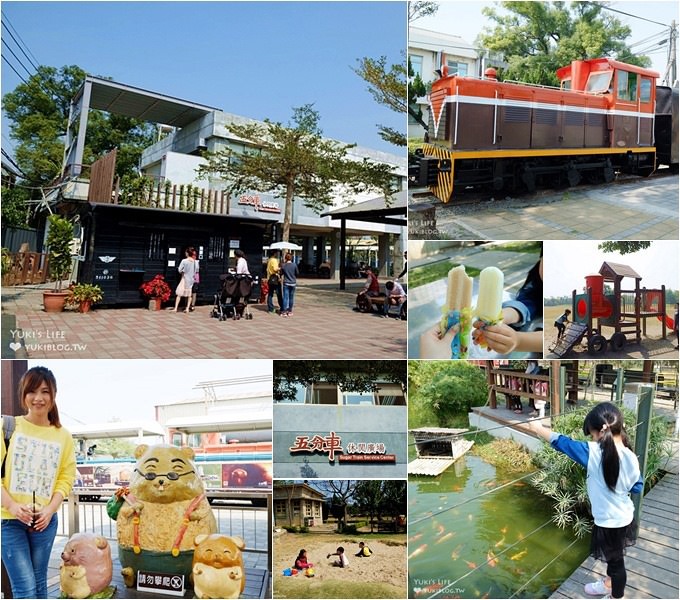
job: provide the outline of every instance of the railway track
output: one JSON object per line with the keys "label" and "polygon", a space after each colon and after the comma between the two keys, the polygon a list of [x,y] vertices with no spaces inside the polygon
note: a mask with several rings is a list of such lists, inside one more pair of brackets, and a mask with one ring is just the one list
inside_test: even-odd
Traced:
{"label": "railway track", "polygon": [[[615,186],[624,186],[646,180],[657,180],[678,177],[677,173],[673,172],[670,168],[664,167],[645,177],[636,175],[617,173],[616,178],[610,184],[596,183],[582,183],[572,187],[550,188],[542,188],[534,192],[516,193],[507,193],[488,190],[473,189],[467,190],[463,193],[457,193],[455,199],[446,204],[449,208],[471,209],[478,205],[496,201],[515,200],[538,200],[561,192],[574,191],[584,191],[593,190],[604,185]],[[426,188],[415,188],[409,196],[409,206],[427,203],[444,206],[445,205]]]}

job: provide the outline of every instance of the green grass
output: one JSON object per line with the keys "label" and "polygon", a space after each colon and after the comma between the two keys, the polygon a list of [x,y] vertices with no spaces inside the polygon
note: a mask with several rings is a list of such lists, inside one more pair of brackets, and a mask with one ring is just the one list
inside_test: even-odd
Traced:
{"label": "green grass", "polygon": [[[409,287],[413,288],[446,278],[449,271],[457,265],[447,260],[423,266],[410,269],[408,274],[409,282]],[[481,272],[477,269],[465,266],[466,272],[469,277],[476,277]]]}
{"label": "green grass", "polygon": [[[480,247],[484,251],[507,251],[523,253],[540,253],[541,247],[541,242],[537,241],[514,241],[501,244],[496,244]],[[409,277],[410,279],[410,272]]]}
{"label": "green grass", "polygon": [[297,599],[316,598],[342,598],[346,599],[357,598],[404,598],[406,593],[405,588],[383,583],[372,583],[367,581],[357,582],[352,582],[337,580],[317,580],[310,578],[297,576],[280,579],[276,584],[274,598],[293,598]]}
{"label": "green grass", "polygon": [[476,443],[471,452],[475,454],[487,462],[508,472],[528,472],[535,468],[532,459],[531,454],[526,451],[523,446],[512,440],[504,439],[496,439],[490,443],[483,445]]}

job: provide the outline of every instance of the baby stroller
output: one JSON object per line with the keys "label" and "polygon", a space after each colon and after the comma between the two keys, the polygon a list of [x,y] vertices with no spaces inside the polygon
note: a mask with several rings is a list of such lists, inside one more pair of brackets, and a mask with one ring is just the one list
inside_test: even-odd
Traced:
{"label": "baby stroller", "polygon": [[257,277],[250,275],[238,275],[231,273],[220,275],[221,285],[214,297],[214,305],[211,316],[223,321],[229,318],[236,320],[243,318],[249,320],[253,318],[252,314],[248,306],[248,302],[250,297],[253,285],[257,285]]}

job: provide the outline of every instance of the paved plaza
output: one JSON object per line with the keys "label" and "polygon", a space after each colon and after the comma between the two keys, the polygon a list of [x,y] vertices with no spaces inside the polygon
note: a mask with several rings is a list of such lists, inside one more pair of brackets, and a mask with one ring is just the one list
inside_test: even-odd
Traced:
{"label": "paved plaza", "polygon": [[166,310],[155,312],[142,308],[97,308],[86,315],[71,311],[54,314],[45,313],[42,308],[42,289],[36,286],[2,289],[2,358],[107,358],[111,359],[174,358],[366,359],[397,359],[406,357],[407,323],[397,318],[384,319],[378,313],[366,314],[353,311],[356,293],[363,287],[363,280],[350,280],[345,291],[340,291],[337,281],[301,279],[295,299],[294,316],[289,319],[267,313],[264,304],[251,305],[253,320],[221,321],[210,317],[212,305],[200,305],[192,314],[176,313]]}
{"label": "paved plaza", "polygon": [[[653,240],[678,239],[678,200],[679,188],[677,175],[658,178],[646,179],[596,186],[589,186],[554,192],[541,192],[516,198],[481,202],[473,206],[457,206],[455,202],[444,204],[436,201],[436,228],[440,239],[500,240],[567,240],[571,239],[616,240]],[[419,202],[427,202],[424,197]]]}

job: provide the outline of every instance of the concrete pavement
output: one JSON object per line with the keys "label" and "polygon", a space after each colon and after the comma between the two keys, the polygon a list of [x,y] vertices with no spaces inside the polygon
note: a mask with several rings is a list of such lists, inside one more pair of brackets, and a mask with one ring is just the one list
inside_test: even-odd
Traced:
{"label": "concrete pavement", "polygon": [[68,311],[56,314],[45,313],[42,308],[42,291],[39,286],[2,288],[2,358],[107,358],[111,359],[174,358],[364,359],[397,359],[406,357],[407,323],[396,318],[383,319],[378,313],[364,314],[353,311],[355,295],[364,283],[357,279],[348,283],[348,291],[339,291],[337,281],[300,279],[295,299],[294,315],[291,319],[268,314],[265,305],[251,305],[253,320],[221,321],[210,317],[212,305],[199,306],[192,314],[176,313],[165,310],[155,312],[142,308],[98,308],[87,314]]}
{"label": "concrete pavement", "polygon": [[472,206],[456,205],[455,201],[445,204],[436,201],[436,227],[439,239],[496,240],[549,240],[553,239],[644,240],[678,239],[678,200],[679,188],[677,175],[575,188],[558,192],[541,192],[516,198],[481,202]]}

